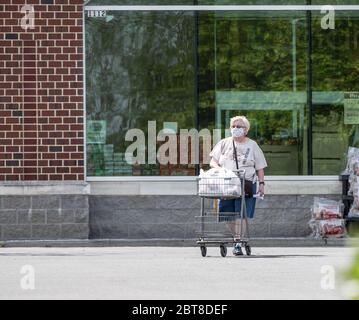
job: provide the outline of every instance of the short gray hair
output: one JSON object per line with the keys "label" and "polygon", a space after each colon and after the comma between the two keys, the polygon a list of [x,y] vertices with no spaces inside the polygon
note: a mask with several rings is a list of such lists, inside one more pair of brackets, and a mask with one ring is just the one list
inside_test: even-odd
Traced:
{"label": "short gray hair", "polygon": [[230,127],[232,127],[233,123],[237,121],[238,121],[245,127],[247,132],[249,131],[250,127],[250,123],[246,117],[244,116],[235,116],[230,119]]}

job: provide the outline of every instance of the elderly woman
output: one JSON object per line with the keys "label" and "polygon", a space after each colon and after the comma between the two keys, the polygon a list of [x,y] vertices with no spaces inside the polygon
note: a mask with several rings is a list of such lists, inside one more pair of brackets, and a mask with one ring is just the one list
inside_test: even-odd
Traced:
{"label": "elderly woman", "polygon": [[[264,169],[267,165],[263,152],[255,141],[247,137],[248,132],[250,128],[250,124],[246,117],[242,116],[237,116],[230,119],[231,137],[223,139],[215,145],[210,154],[211,159],[210,166],[214,168],[221,167],[231,170],[238,169],[245,169],[245,179],[252,181],[252,193],[257,194],[257,181],[259,181],[259,195],[264,196]],[[220,200],[219,207],[219,212],[240,212],[241,204],[241,199],[231,199],[229,200]],[[254,217],[256,198],[252,197],[245,197],[245,201],[247,212],[247,217],[250,219]],[[238,230],[240,230],[240,219],[237,219],[229,224],[235,239],[239,238]],[[236,243],[233,252],[234,255],[243,255],[240,243]],[[237,162],[235,158],[236,154]]]}

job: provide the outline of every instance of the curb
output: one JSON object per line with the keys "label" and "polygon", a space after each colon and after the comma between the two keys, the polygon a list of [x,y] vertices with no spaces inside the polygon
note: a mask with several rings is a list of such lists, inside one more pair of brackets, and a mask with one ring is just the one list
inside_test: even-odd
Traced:
{"label": "curb", "polygon": [[[70,239],[66,240],[12,240],[0,241],[0,247],[4,248],[17,247],[141,247],[145,246],[178,247],[193,247],[197,245],[196,243],[197,239],[117,239]],[[357,246],[359,242],[359,239],[347,238],[338,238],[328,239],[327,244],[323,239],[303,238],[251,238],[250,242],[252,247],[334,247]]]}

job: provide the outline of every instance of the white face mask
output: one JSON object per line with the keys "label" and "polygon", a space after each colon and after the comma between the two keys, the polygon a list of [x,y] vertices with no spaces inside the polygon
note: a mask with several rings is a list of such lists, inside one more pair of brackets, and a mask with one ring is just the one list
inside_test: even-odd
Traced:
{"label": "white face mask", "polygon": [[232,136],[236,138],[243,137],[245,134],[245,130],[242,128],[231,128],[231,132]]}

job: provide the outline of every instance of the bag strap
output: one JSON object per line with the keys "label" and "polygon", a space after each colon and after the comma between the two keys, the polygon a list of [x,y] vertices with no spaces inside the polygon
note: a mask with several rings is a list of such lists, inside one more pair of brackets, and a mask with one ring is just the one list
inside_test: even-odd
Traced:
{"label": "bag strap", "polygon": [[234,139],[232,139],[233,147],[233,155],[236,163],[236,167],[238,171],[239,169],[239,168],[237,156],[237,151],[235,146]]}

